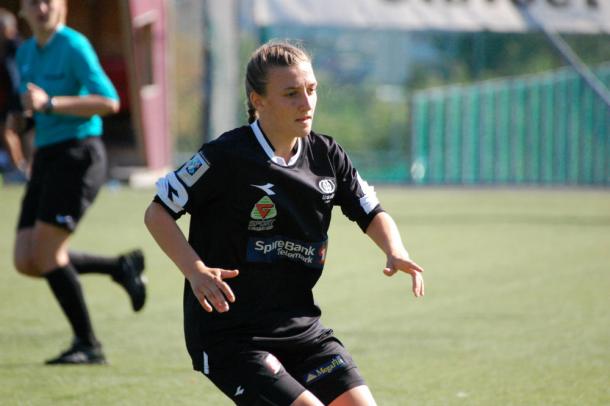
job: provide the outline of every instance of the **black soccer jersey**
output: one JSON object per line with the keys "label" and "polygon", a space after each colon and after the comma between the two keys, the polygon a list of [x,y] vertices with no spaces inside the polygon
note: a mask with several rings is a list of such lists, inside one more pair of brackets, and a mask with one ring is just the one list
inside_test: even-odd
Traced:
{"label": "black soccer jersey", "polygon": [[361,179],[344,150],[330,137],[313,133],[298,141],[294,155],[288,163],[274,155],[272,147],[256,123],[235,129],[206,144],[186,163],[157,182],[157,200],[175,219],[185,213],[190,213],[189,242],[207,266],[240,270],[239,276],[227,280],[237,299],[226,313],[205,313],[186,280],[184,292],[184,317],[187,346],[195,364],[205,346],[229,339],[279,339],[301,337],[318,325],[320,311],[314,302],[312,288],[320,277],[326,255],[328,230],[333,205],[340,206],[344,214],[365,230],[375,215],[382,210],[372,187]]}

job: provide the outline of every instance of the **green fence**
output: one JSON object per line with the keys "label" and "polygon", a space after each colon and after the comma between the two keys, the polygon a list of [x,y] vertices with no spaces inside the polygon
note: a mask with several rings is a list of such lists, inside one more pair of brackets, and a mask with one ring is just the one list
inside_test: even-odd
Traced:
{"label": "green fence", "polygon": [[[490,81],[468,86],[455,86],[418,92],[414,94],[411,107],[411,159],[408,178],[414,183],[429,184],[517,184],[610,185],[610,109],[573,70],[563,69],[551,73],[501,80]],[[608,87],[610,83],[610,64],[595,69],[596,76]]]}

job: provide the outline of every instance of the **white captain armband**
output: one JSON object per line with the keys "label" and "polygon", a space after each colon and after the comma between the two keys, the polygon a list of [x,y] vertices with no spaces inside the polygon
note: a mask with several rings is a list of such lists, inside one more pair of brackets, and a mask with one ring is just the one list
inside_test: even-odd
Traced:
{"label": "white captain armband", "polygon": [[178,179],[174,172],[170,172],[164,177],[159,179],[156,183],[157,195],[163,202],[166,206],[176,213],[180,213],[188,201],[188,193],[186,189]]}

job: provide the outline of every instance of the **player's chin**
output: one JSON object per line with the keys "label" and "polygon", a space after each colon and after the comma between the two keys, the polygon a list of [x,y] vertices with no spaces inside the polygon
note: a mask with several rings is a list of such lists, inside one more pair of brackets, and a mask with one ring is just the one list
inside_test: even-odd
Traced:
{"label": "player's chin", "polygon": [[311,121],[312,120],[308,120],[307,122],[298,121],[297,124],[295,131],[298,137],[301,138],[306,137],[310,133],[312,128]]}

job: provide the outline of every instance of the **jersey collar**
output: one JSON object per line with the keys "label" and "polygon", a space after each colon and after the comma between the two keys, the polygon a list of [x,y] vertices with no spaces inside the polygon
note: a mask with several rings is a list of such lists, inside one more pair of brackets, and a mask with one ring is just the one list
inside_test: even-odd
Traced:
{"label": "jersey collar", "polygon": [[37,47],[40,49],[46,49],[51,43],[55,38],[58,32],[59,32],[63,29],[65,25],[63,24],[58,24],[54,31],[53,32],[49,37],[45,43],[41,46]]}
{"label": "jersey collar", "polygon": [[295,154],[291,157],[287,163],[283,158],[275,155],[274,150],[260,128],[257,120],[250,124],[250,125],[255,135],[257,140],[269,158],[275,163],[282,166],[291,166],[295,164],[299,157],[301,152],[301,140],[299,137],[297,140],[297,148]]}

